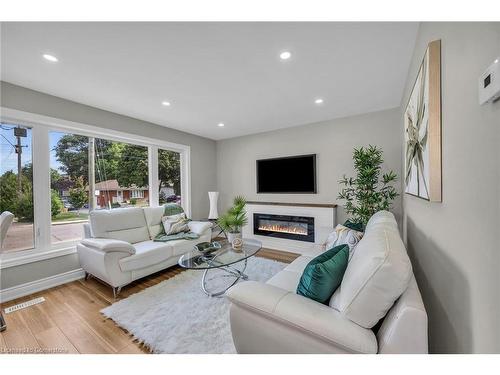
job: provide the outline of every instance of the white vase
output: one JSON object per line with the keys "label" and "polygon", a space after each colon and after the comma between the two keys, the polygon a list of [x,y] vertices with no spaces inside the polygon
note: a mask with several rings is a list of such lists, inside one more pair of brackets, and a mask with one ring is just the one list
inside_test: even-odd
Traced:
{"label": "white vase", "polygon": [[236,248],[232,246],[233,244],[234,239],[239,238],[237,239],[242,239],[242,233],[240,232],[237,233],[227,232],[227,238],[230,245],[236,250],[240,250],[240,248]]}
{"label": "white vase", "polygon": [[219,216],[217,207],[219,192],[208,192],[209,197],[210,207],[208,219],[213,220],[218,219]]}

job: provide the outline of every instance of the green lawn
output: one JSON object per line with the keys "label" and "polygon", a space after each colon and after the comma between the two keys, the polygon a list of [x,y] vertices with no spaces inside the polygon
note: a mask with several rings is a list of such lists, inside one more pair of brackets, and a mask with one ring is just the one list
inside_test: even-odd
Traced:
{"label": "green lawn", "polygon": [[70,212],[61,213],[52,219],[53,222],[69,221],[78,220],[87,220],[88,218],[88,214],[82,213],[81,212],[78,216],[76,211],[68,211]]}

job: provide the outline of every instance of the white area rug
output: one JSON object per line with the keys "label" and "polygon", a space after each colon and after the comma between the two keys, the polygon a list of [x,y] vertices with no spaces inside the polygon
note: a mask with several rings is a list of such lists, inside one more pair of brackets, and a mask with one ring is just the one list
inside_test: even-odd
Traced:
{"label": "white area rug", "polygon": [[[111,305],[100,311],[107,317],[112,319],[120,326],[128,331],[136,338],[147,346],[155,353],[235,353],[229,322],[229,301],[224,297],[217,298],[206,296],[201,289],[201,279],[204,271],[196,270],[188,270],[178,275]],[[287,264],[262,258],[253,257],[248,260],[248,265],[245,273],[249,276],[249,280],[265,281],[284,268]]]}

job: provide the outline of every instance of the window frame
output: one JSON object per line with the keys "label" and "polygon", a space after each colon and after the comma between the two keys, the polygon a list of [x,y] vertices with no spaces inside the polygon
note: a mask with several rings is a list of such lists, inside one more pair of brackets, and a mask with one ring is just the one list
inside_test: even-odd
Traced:
{"label": "window frame", "polygon": [[56,244],[51,244],[50,189],[50,165],[49,132],[56,131],[121,142],[148,147],[149,199],[149,204],[154,207],[159,205],[158,154],[158,148],[179,152],[181,156],[181,203],[187,215],[191,217],[190,146],[156,139],[99,127],[87,124],[27,112],[0,106],[0,121],[26,126],[32,128],[33,178],[33,188],[34,222],[34,248],[12,252],[3,252],[0,257],[0,269],[6,268],[75,253],[78,240],[61,242]]}

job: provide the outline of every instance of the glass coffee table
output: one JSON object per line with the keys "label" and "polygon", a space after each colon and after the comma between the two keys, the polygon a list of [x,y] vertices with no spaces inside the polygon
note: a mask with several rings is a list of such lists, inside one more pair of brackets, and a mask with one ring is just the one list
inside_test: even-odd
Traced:
{"label": "glass coffee table", "polygon": [[204,270],[201,283],[201,287],[205,294],[211,297],[221,296],[241,279],[247,280],[248,276],[243,272],[246,270],[248,258],[255,255],[262,247],[261,241],[244,239],[242,247],[239,251],[233,250],[228,241],[217,241],[221,244],[221,248],[207,255],[205,255],[195,248],[181,257],[178,262],[180,266],[187,269]]}

